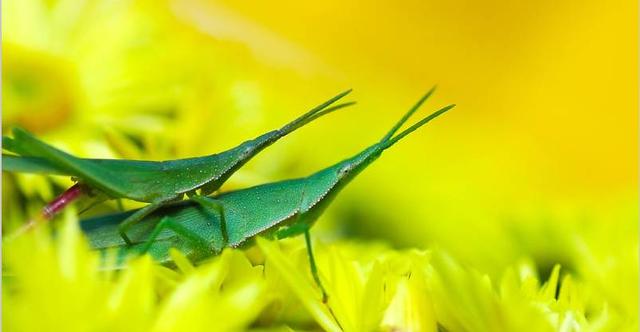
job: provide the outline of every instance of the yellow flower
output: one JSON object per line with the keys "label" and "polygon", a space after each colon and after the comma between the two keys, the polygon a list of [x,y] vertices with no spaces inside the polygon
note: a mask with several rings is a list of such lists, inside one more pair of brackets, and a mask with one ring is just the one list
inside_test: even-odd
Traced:
{"label": "yellow flower", "polygon": [[395,295],[385,313],[383,325],[391,331],[417,331],[434,332],[438,330],[435,314],[431,297],[428,290],[426,271],[429,265],[430,253],[414,250],[395,255],[394,259],[402,266],[394,266],[395,273],[399,275],[399,278]]}
{"label": "yellow flower", "polygon": [[3,258],[3,327],[9,330],[32,331],[50,330],[161,331],[238,331],[256,324],[266,327],[311,327],[310,319],[326,331],[437,331],[440,325],[450,331],[632,331],[636,323],[598,298],[592,299],[592,288],[568,274],[561,277],[559,265],[554,268],[546,282],[541,283],[534,265],[527,260],[506,271],[497,289],[489,277],[460,264],[450,256],[439,251],[427,252],[415,250],[397,251],[372,243],[339,243],[328,246],[318,244],[316,252],[320,276],[329,296],[327,303],[323,303],[321,293],[310,274],[307,253],[301,238],[273,242],[258,238],[257,244],[264,258],[249,250],[253,264],[244,252],[229,249],[198,266],[193,266],[179,251],[170,252],[177,267],[173,270],[157,265],[147,256],[131,260],[123,271],[103,270],[104,262],[113,259],[112,255],[90,251],[77,226],[76,212],[69,208],[53,239],[44,226],[4,243]]}
{"label": "yellow flower", "polygon": [[235,331],[243,329],[254,321],[267,303],[266,288],[261,267],[253,267],[241,251],[229,250],[199,267],[190,266],[179,253],[173,253],[187,271],[175,272],[157,265],[148,256],[132,261],[122,272],[102,271],[100,253],[90,251],[78,228],[74,212],[71,208],[65,215],[65,220],[55,239],[51,239],[43,227],[5,244],[3,252],[3,316],[3,328],[13,331],[145,331],[211,331]]}
{"label": "yellow flower", "polygon": [[321,300],[321,294],[318,289],[314,287],[313,280],[302,269],[309,266],[307,265],[294,264],[300,261],[301,254],[301,250],[293,250],[288,253],[288,257],[282,252],[277,243],[258,238],[256,243],[264,253],[267,260],[265,264],[266,274],[270,273],[271,268],[285,281],[286,285],[320,326],[327,331],[340,331],[340,327],[335,321],[327,306],[324,305]]}

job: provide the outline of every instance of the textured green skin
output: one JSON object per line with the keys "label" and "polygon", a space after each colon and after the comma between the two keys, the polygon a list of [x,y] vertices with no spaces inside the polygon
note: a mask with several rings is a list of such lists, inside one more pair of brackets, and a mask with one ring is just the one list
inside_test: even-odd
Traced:
{"label": "textured green skin", "polygon": [[[117,231],[119,223],[136,211],[131,211],[82,221],[81,225],[93,248],[104,249],[117,247],[125,254],[139,252],[153,229],[162,217],[167,216],[196,233],[209,243],[209,248],[203,248],[168,229],[164,230],[151,246],[149,252],[157,261],[169,262],[168,248],[175,247],[195,261],[217,254],[225,247],[239,247],[257,235],[280,238],[293,236],[301,233],[315,221],[339,191],[358,173],[379,156],[382,150],[378,144],[371,147],[354,157],[327,168],[308,177],[266,184],[221,194],[214,197],[224,207],[227,233],[223,234],[220,213],[207,210],[191,200],[171,204],[161,208],[132,226],[128,233],[133,245],[128,247]],[[228,240],[225,244],[225,234]]]}
{"label": "textured green skin", "polygon": [[[213,198],[224,207],[224,211],[226,234],[223,230],[220,213],[207,210],[191,200],[165,206],[138,222],[130,232],[131,246],[127,246],[117,231],[118,224],[127,218],[132,212],[122,213],[83,221],[81,225],[92,246],[97,249],[118,248],[122,256],[138,253],[147,241],[149,235],[161,218],[168,217],[187,228],[200,237],[207,243],[206,247],[185,239],[169,229],[164,229],[147,250],[157,261],[170,263],[168,248],[174,247],[186,254],[190,259],[197,261],[218,253],[225,247],[236,247],[244,245],[258,235],[275,238],[283,238],[298,235],[308,230],[340,191],[358,174],[379,157],[382,152],[413,131],[454,106],[448,106],[420,121],[410,128],[392,138],[389,134],[380,142],[369,147],[353,157],[326,168],[307,177],[271,183],[217,195]],[[411,109],[400,123],[404,122],[415,109]],[[397,124],[390,133],[395,132],[399,126]]]}
{"label": "textured green skin", "polygon": [[134,211],[110,215],[84,220],[80,224],[94,249],[113,250],[117,251],[117,265],[123,262],[125,258],[131,255],[141,253],[145,240],[163,216],[168,215],[174,216],[183,226],[197,233],[210,244],[210,248],[204,248],[188,241],[169,230],[163,231],[158,238],[151,246],[148,251],[154,259],[162,263],[172,263],[168,252],[169,248],[176,248],[193,260],[198,261],[219,253],[224,248],[224,240],[219,215],[208,212],[192,201],[182,201],[168,205],[144,218],[141,222],[133,224],[129,231],[130,237],[133,241],[133,245],[127,245],[119,234],[118,227],[123,220],[131,215]]}
{"label": "textured green skin", "polygon": [[204,195],[214,192],[237,170],[266,147],[318,117],[351,104],[343,104],[326,108],[350,92],[346,91],[334,97],[278,130],[272,131],[242,143],[236,147],[221,153],[200,157],[166,161],[146,161],[78,158],[57,149],[37,139],[31,134],[20,128],[13,129],[14,138],[3,137],[3,148],[20,155],[23,157],[3,156],[3,170],[19,172],[38,172],[74,176],[81,182],[114,198],[125,198],[142,202],[163,202],[181,199],[184,194],[190,194],[201,188]]}

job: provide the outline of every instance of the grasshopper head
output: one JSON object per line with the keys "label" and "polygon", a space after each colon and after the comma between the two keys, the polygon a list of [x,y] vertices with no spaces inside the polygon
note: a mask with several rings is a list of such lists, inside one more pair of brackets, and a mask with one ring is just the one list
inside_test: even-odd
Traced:
{"label": "grasshopper head", "polygon": [[373,162],[380,156],[383,150],[379,143],[369,147],[355,156],[336,164],[332,169],[335,174],[336,182],[346,184]]}
{"label": "grasshopper head", "polygon": [[308,185],[305,189],[306,208],[310,208],[322,200],[326,201],[330,201],[330,197],[336,194],[363,170],[378,158],[382,152],[392,146],[410,133],[414,131],[448,110],[454,107],[454,105],[450,105],[439,110],[424,118],[409,128],[394,136],[396,132],[433,92],[433,88],[410,110],[406,113],[400,121],[377,143],[369,147],[353,157],[338,163],[309,177]]}
{"label": "grasshopper head", "polygon": [[407,135],[442,114],[454,107],[456,105],[450,105],[435,112],[419,121],[412,126],[396,136],[392,137],[391,136],[371,146],[352,158],[348,159],[337,164],[333,167],[335,174],[338,183],[347,183],[379,157],[384,150],[388,149]]}
{"label": "grasshopper head", "polygon": [[419,121],[414,125],[395,136],[394,135],[398,130],[420,107],[435,91],[435,87],[430,90],[406,113],[403,116],[378,143],[374,144],[357,155],[334,166],[336,171],[336,175],[338,182],[345,183],[349,181],[380,156],[382,152],[395,144],[407,135],[453,107],[456,105],[449,105],[433,113]]}
{"label": "grasshopper head", "polygon": [[274,130],[261,135],[253,139],[244,142],[235,148],[238,154],[238,161],[246,161],[252,157],[260,152],[267,147],[272,144],[280,138],[277,130]]}
{"label": "grasshopper head", "polygon": [[245,164],[247,161],[267,147],[296,130],[302,127],[318,118],[354,104],[354,102],[350,102],[332,105],[337,101],[349,94],[351,90],[347,90],[326,101],[277,130],[270,131],[255,138],[244,142],[233,149],[229,150],[229,154],[235,158],[234,165],[234,169],[238,168]]}

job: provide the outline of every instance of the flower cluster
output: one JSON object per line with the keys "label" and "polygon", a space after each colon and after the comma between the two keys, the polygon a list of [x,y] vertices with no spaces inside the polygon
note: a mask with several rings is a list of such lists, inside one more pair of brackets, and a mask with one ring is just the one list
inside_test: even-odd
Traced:
{"label": "flower cluster", "polygon": [[177,251],[171,252],[177,268],[171,269],[158,265],[146,256],[131,260],[125,269],[119,271],[105,270],[102,266],[109,257],[90,250],[78,228],[74,212],[71,208],[53,239],[43,226],[5,243],[3,254],[3,327],[12,331],[205,331],[270,330],[319,328],[330,331],[610,331],[632,328],[637,322],[623,320],[608,304],[590,296],[590,288],[555,266],[545,282],[541,282],[533,264],[526,261],[506,270],[502,279],[498,283],[477,271],[467,268],[442,251],[394,250],[375,243],[345,242],[316,246],[320,277],[329,297],[325,303],[310,273],[304,244],[299,238],[275,242],[259,239],[255,247],[245,251],[230,249],[196,267]]}
{"label": "flower cluster", "polygon": [[[70,210],[52,238],[45,226],[16,239],[3,238],[3,328],[9,331],[275,330],[418,331],[638,331],[638,214],[635,169],[635,145],[625,141],[638,128],[623,126],[635,119],[635,77],[616,56],[634,54],[635,33],[620,33],[635,18],[618,3],[603,7],[600,1],[584,1],[580,6],[553,6],[553,10],[532,2],[425,2],[411,10],[391,2],[355,9],[343,1],[296,4],[297,16],[270,4],[191,0],[2,0],[2,129],[23,126],[57,147],[82,157],[163,160],[214,153],[278,125],[346,85],[357,89],[363,107],[323,126],[312,126],[296,134],[295,139],[277,144],[233,176],[224,190],[306,174],[363,147],[388,126],[377,114],[391,121],[404,99],[435,80],[453,87],[451,98],[466,108],[448,128],[396,151],[346,190],[313,229],[315,233],[344,239],[315,245],[321,280],[330,296],[325,304],[310,272],[302,239],[273,242],[259,240],[251,250],[229,250],[196,267],[175,251],[176,270],[160,266],[145,257],[130,262],[121,272],[102,269],[103,257],[89,249],[77,227],[77,215]],[[8,234],[73,182],[69,178],[2,173],[2,229]],[[117,207],[109,201],[94,209],[107,213]],[[601,111],[605,104],[616,116],[589,116]],[[419,248],[400,250],[376,242],[380,238],[398,247]],[[127,210],[139,206],[138,202],[124,201]]]}

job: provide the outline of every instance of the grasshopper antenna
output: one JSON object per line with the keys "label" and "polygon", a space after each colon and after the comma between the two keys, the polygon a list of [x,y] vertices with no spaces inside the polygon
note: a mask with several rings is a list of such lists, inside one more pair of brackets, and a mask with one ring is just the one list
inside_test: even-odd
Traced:
{"label": "grasshopper antenna", "polygon": [[315,114],[309,118],[307,120],[305,123],[308,123],[320,117],[325,115],[336,111],[340,109],[348,107],[357,104],[355,103],[357,102],[353,101],[351,102],[347,102],[335,105],[331,107],[325,109]]}
{"label": "grasshopper antenna", "polygon": [[381,140],[380,142],[383,142],[389,140],[405,122],[409,119],[436,90],[437,86],[433,86],[408,112],[407,112]]}
{"label": "grasshopper antenna", "polygon": [[326,108],[334,103],[348,94],[353,90],[349,89],[337,95],[321,104],[289,123],[284,126],[279,130],[282,136],[286,135],[295,130],[315,119],[320,116],[324,115],[337,110],[344,107],[351,105],[353,103],[340,104],[328,109]]}
{"label": "grasshopper antenna", "polygon": [[399,134],[392,138],[391,138],[384,142],[383,149],[387,149],[412,132],[444,113],[448,111],[456,106],[455,104],[451,104],[427,116]]}

